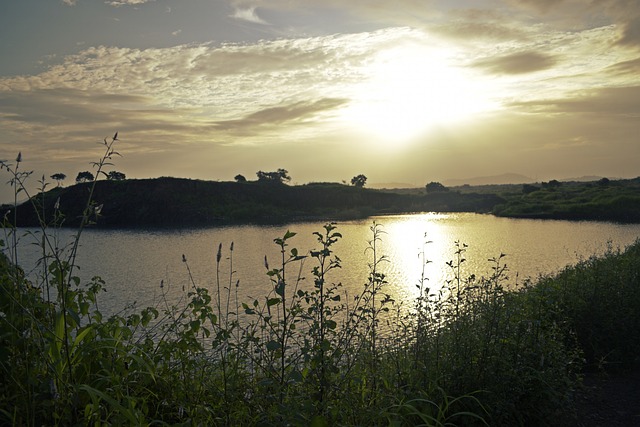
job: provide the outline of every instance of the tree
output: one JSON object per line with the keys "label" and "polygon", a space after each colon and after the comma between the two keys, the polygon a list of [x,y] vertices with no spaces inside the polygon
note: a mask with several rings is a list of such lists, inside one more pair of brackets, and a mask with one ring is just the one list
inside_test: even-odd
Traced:
{"label": "tree", "polygon": [[239,183],[244,182],[248,181],[247,180],[242,174],[239,174],[234,177],[234,180]]}
{"label": "tree", "polygon": [[108,180],[117,181],[121,181],[126,179],[126,175],[124,173],[116,171],[111,171],[107,174],[107,178]]}
{"label": "tree", "polygon": [[449,189],[439,182],[431,182],[426,185],[426,192],[429,193],[449,192]]}
{"label": "tree", "polygon": [[66,180],[66,175],[63,173],[56,173],[52,175],[51,174],[50,178],[57,181],[59,187],[60,185],[61,187],[61,183],[65,178]]}
{"label": "tree", "polygon": [[533,192],[538,191],[540,188],[534,185],[528,184],[523,184],[522,189],[522,193],[525,194],[529,194]]}
{"label": "tree", "polygon": [[562,183],[560,181],[556,180],[550,180],[552,181],[542,183],[542,187],[548,189],[553,189],[561,187]]}
{"label": "tree", "polygon": [[87,171],[82,171],[84,172],[79,172],[76,178],[76,183],[80,183],[92,181],[94,180],[94,176],[91,172]]}
{"label": "tree", "polygon": [[288,171],[281,168],[274,172],[267,172],[259,171],[256,173],[259,182],[274,183],[282,183],[290,181],[291,177],[288,175]]}
{"label": "tree", "polygon": [[356,176],[354,176],[351,180],[351,184],[355,186],[356,187],[361,188],[365,186],[367,179],[366,175],[360,174]]}

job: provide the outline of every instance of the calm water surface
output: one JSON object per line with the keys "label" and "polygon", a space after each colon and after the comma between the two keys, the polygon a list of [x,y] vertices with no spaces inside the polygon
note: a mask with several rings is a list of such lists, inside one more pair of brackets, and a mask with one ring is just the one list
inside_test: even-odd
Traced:
{"label": "calm water surface", "polygon": [[[358,294],[366,280],[373,253],[367,248],[372,238],[371,227],[375,221],[383,232],[378,243],[378,253],[389,259],[381,264],[389,282],[386,290],[399,302],[414,298],[426,259],[425,275],[432,290],[439,287],[453,275],[446,263],[455,258],[455,241],[468,245],[464,254],[463,275],[489,276],[491,271],[490,259],[504,253],[511,284],[541,275],[550,274],[591,255],[604,253],[608,247],[624,248],[640,237],[640,225],[597,222],[578,222],[497,218],[489,215],[464,214],[420,214],[377,217],[368,220],[339,222],[337,230],[344,236],[335,246],[335,253],[342,261],[342,268],[331,273],[330,282],[341,282],[350,295]],[[108,291],[100,299],[103,312],[114,313],[133,301],[143,306],[161,303],[163,292],[170,303],[177,303],[191,287],[189,269],[195,284],[213,289],[217,286],[215,261],[218,244],[223,244],[223,255],[219,275],[222,288],[239,281],[238,294],[241,301],[249,301],[256,297],[260,298],[272,289],[265,272],[264,259],[266,254],[271,268],[278,268],[279,252],[272,240],[290,230],[298,234],[288,242],[302,254],[319,247],[314,231],[322,232],[323,222],[309,222],[278,226],[235,226],[199,229],[157,230],[85,230],[77,262],[81,269],[77,272],[84,281],[98,274],[105,280]],[[39,269],[33,267],[40,254],[32,235],[24,235],[20,244],[20,263],[33,279],[38,276]],[[302,267],[303,275],[308,278],[302,286],[311,286],[312,259],[307,259]],[[73,230],[58,231],[60,243],[71,241]],[[288,269],[293,274],[298,272],[297,267]],[[231,257],[230,246],[233,241],[234,251]]]}

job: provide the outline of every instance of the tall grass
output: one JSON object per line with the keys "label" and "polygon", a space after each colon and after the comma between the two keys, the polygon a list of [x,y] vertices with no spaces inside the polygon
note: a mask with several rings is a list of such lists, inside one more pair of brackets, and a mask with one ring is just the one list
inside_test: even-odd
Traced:
{"label": "tall grass", "polygon": [[[357,295],[348,295],[338,280],[342,261],[334,254],[334,246],[342,237],[336,224],[328,223],[314,234],[317,246],[303,250],[294,247],[296,232],[288,231],[273,241],[279,251],[278,260],[265,260],[265,280],[270,283],[270,292],[245,302],[240,296],[242,285],[236,278],[233,246],[213,245],[216,274],[212,290],[204,287],[192,276],[187,256],[182,256],[189,285],[183,302],[169,305],[165,297],[156,307],[133,307],[105,319],[98,302],[106,284],[98,277],[84,283],[74,273],[81,232],[100,211],[89,191],[84,218],[72,242],[65,246],[56,241],[56,231],[64,217],[59,212],[52,223],[42,221],[37,243],[41,245],[43,270],[37,281],[28,281],[18,263],[19,237],[16,219],[5,218],[5,254],[0,259],[0,423],[14,425],[389,425],[551,425],[571,410],[581,368],[628,368],[638,363],[640,319],[640,244],[622,253],[610,251],[604,258],[587,260],[554,276],[513,287],[503,254],[490,260],[492,274],[480,278],[465,269],[466,244],[456,243],[456,255],[448,264],[450,277],[444,284],[430,283],[422,273],[416,300],[405,310],[385,292],[387,282],[382,265],[389,260],[378,249],[385,230],[379,223],[371,225],[369,276]],[[15,165],[1,163],[9,172],[16,195],[26,189],[21,155]],[[101,173],[115,154],[115,135],[94,167]],[[421,258],[428,264],[426,243]]]}

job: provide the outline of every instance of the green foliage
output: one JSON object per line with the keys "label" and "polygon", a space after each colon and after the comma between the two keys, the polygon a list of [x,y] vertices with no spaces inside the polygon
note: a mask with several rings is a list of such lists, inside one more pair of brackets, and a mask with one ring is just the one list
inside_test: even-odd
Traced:
{"label": "green foliage", "polygon": [[640,183],[639,179],[614,181],[603,178],[594,185],[590,183],[561,183],[555,180],[542,184],[542,188],[526,184],[522,187],[522,194],[507,197],[505,203],[496,205],[493,210],[494,214],[501,216],[535,218],[577,219],[582,220],[605,220],[625,222],[640,222]]}
{"label": "green foliage", "polygon": [[[280,253],[274,265],[265,257],[265,278],[271,290],[246,302],[239,298],[240,281],[236,279],[233,244],[216,246],[214,287],[202,287],[192,274],[186,254],[182,258],[188,283],[180,305],[168,304],[165,286],[160,283],[161,304],[144,308],[132,306],[110,317],[103,316],[98,305],[106,285],[98,276],[85,283],[75,274],[79,235],[97,212],[93,181],[77,236],[69,245],[55,240],[57,223],[41,222],[41,231],[22,237],[7,219],[5,225],[7,248],[0,255],[0,424],[25,425],[423,425],[549,425],[570,411],[584,358],[587,369],[623,369],[635,365],[640,348],[640,242],[623,252],[610,252],[603,258],[591,259],[537,283],[510,284],[503,253],[489,260],[492,269],[489,277],[479,277],[466,270],[466,244],[456,241],[454,258],[448,262],[448,279],[443,283],[429,283],[423,272],[416,299],[409,307],[398,304],[386,293],[385,256],[379,249],[385,230],[374,222],[367,252],[370,256],[368,278],[356,295],[348,295],[335,278],[343,265],[333,249],[343,237],[333,222],[314,233],[317,246],[305,252],[294,247],[296,232],[288,231],[273,241]],[[17,239],[34,237],[42,249],[41,272],[35,281],[27,280],[18,260]],[[19,170],[22,155],[16,165],[1,164],[10,174],[16,195],[29,175]],[[95,166],[99,175],[114,154],[116,134]],[[426,266],[427,240],[420,255]]]}

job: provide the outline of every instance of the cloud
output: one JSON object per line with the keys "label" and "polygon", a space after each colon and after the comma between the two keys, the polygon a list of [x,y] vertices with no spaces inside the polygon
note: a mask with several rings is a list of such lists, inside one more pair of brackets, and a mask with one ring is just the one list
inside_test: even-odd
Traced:
{"label": "cloud", "polygon": [[566,98],[560,99],[549,99],[517,103],[514,103],[513,106],[528,112],[548,113],[581,114],[595,115],[600,117],[611,116],[625,117],[639,119],[640,117],[640,86],[630,86],[628,87],[613,87],[579,91]]}
{"label": "cloud", "polygon": [[106,0],[105,3],[110,5],[116,7],[131,5],[138,5],[154,1],[156,0],[116,0],[110,1]]}
{"label": "cloud", "polygon": [[496,57],[492,57],[476,61],[473,65],[476,67],[483,68],[495,74],[523,74],[546,70],[556,65],[557,60],[554,56],[534,51],[524,51]]}
{"label": "cloud", "polygon": [[257,15],[256,11],[256,7],[252,7],[248,8],[240,8],[236,9],[234,14],[230,16],[236,19],[258,24],[269,25],[269,24]]}
{"label": "cloud", "polygon": [[623,46],[640,47],[640,10],[637,0],[508,0],[509,3],[517,7],[524,8],[538,14],[544,18],[548,25],[564,26],[568,29],[585,28],[592,28],[599,26],[612,24],[616,25],[619,30],[618,38],[615,43]]}
{"label": "cloud", "polygon": [[182,29],[177,29],[179,30],[174,31],[171,33],[173,36],[177,36],[182,33]]}
{"label": "cloud", "polygon": [[117,130],[139,143],[126,151],[142,152],[150,147],[157,152],[180,146],[233,144],[247,135],[262,146],[289,140],[303,141],[310,135],[317,136],[324,119],[349,100],[344,88],[362,79],[362,68],[368,58],[381,46],[406,36],[407,29],[399,30],[337,36],[267,41],[252,44],[184,45],[158,49],[133,49],[101,46],[88,48],[77,54],[65,57],[62,62],[37,75],[0,78],[0,124],[8,142],[0,142],[0,152],[18,143],[26,152],[31,148],[43,155],[53,156],[64,151],[65,155],[99,135],[108,135]]}
{"label": "cloud", "polygon": [[63,3],[68,6],[75,6],[77,2],[77,0],[62,0]]}
{"label": "cloud", "polygon": [[445,19],[438,23],[429,25],[428,30],[460,42],[468,43],[480,40],[498,41],[499,42],[519,40],[526,40],[531,30],[527,30],[502,13],[497,12],[493,10],[471,9],[452,10]]}
{"label": "cloud", "polygon": [[628,75],[633,77],[637,77],[640,73],[640,57],[634,59],[617,63],[609,66],[607,70],[615,74],[622,75]]}
{"label": "cloud", "polygon": [[301,101],[290,104],[266,108],[252,113],[240,119],[215,122],[214,126],[219,129],[241,134],[246,135],[259,133],[259,128],[264,127],[277,127],[285,124],[290,125],[307,125],[311,122],[318,120],[320,115],[325,112],[333,110],[342,106],[349,101],[345,99],[337,99],[327,98],[314,101]]}
{"label": "cloud", "polygon": [[509,2],[518,6],[526,8],[532,10],[545,14],[549,12],[552,8],[556,8],[562,4],[565,0],[509,0]]}

